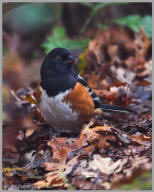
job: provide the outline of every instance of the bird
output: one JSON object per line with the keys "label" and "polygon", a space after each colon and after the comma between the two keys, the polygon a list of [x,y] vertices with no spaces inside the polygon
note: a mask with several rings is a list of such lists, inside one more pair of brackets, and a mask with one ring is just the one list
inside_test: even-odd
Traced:
{"label": "bird", "polygon": [[93,116],[96,109],[101,109],[102,112],[117,112],[130,113],[133,111],[125,107],[107,104],[102,101],[94,92],[88,85],[84,78],[80,76],[74,68],[74,64],[79,60],[73,56],[70,51],[64,48],[55,48],[49,52],[44,59],[40,71],[40,75],[41,79],[40,84],[41,97],[39,106],[41,115],[47,123],[53,127],[57,131],[61,130],[65,132],[72,132],[76,133],[81,131],[82,125],[86,124]]}

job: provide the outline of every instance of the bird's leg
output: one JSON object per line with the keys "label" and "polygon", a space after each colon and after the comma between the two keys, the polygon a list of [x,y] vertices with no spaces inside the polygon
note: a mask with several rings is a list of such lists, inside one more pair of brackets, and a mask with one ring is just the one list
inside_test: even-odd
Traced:
{"label": "bird's leg", "polygon": [[102,119],[104,127],[105,126],[107,126],[106,122],[105,121],[105,117],[106,116],[102,115]]}
{"label": "bird's leg", "polygon": [[58,131],[58,136],[59,138],[62,132],[62,126]]}

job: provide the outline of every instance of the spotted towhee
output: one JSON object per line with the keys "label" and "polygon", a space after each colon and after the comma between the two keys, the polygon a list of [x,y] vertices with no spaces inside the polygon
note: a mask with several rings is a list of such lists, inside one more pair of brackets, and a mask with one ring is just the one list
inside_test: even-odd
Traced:
{"label": "spotted towhee", "polygon": [[74,70],[73,65],[77,60],[71,55],[69,51],[63,48],[55,48],[47,55],[43,62],[40,73],[41,75],[41,80],[40,87],[41,93],[40,110],[43,117],[48,123],[58,130],[62,129],[63,131],[67,131],[78,132],[83,124],[88,122],[89,120],[94,114],[95,109],[99,108],[103,111],[116,111],[128,113],[132,111],[124,107],[110,105],[102,103],[98,96],[89,88],[85,80]]}

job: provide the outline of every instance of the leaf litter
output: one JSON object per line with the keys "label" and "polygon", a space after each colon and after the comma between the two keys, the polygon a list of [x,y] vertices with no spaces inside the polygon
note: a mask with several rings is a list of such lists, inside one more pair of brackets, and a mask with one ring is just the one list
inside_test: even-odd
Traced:
{"label": "leaf litter", "polygon": [[[114,113],[103,113],[103,116],[97,112],[88,124],[83,126],[80,135],[72,137],[73,136],[63,132],[59,138],[58,133],[50,126],[45,122],[41,116],[38,106],[40,99],[40,92],[38,88],[39,78],[35,77],[35,81],[27,80],[27,75],[20,77],[23,69],[19,64],[21,57],[14,55],[17,70],[8,67],[4,68],[4,83],[3,92],[6,98],[3,102],[4,119],[3,126],[3,189],[97,189],[115,189],[124,183],[130,182],[143,173],[152,169],[152,101],[152,59],[148,52],[151,46],[151,41],[146,35],[142,28],[139,33],[135,33],[126,28],[116,26],[103,30],[99,30],[91,41],[84,57],[85,67],[81,71],[89,85],[104,102],[128,107],[137,112],[129,115]],[[25,88],[24,84],[32,84]],[[12,80],[13,75],[17,77]],[[27,74],[29,69],[27,67]]]}

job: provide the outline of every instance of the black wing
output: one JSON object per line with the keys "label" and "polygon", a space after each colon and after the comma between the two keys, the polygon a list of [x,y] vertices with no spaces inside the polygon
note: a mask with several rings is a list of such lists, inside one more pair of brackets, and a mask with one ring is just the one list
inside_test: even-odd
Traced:
{"label": "black wing", "polygon": [[131,112],[135,113],[134,111],[125,107],[113,105],[106,104],[101,101],[99,97],[95,94],[91,88],[90,89],[87,83],[79,74],[78,76],[78,83],[79,81],[82,85],[86,86],[84,87],[86,88],[93,99],[95,107],[96,108],[100,108],[104,111],[106,112],[115,111],[127,113],[131,113]]}
{"label": "black wing", "polygon": [[86,86],[84,87],[86,88],[93,99],[95,107],[95,108],[99,108],[102,103],[99,97],[95,94],[91,88],[90,89],[87,83],[84,78],[82,78],[79,74],[78,76],[78,83],[79,81],[82,85]]}

